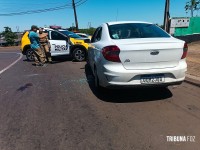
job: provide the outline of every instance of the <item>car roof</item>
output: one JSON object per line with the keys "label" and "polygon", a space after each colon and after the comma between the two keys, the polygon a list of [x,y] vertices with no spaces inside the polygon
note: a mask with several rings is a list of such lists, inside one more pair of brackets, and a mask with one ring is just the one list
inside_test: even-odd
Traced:
{"label": "car roof", "polygon": [[58,29],[58,31],[67,31],[72,32],[66,29]]}
{"label": "car roof", "polygon": [[46,27],[42,29],[47,30],[48,30],[51,31],[49,30],[54,31],[54,29],[50,28],[46,28]]}
{"label": "car roof", "polygon": [[128,23],[140,23],[151,24],[153,23],[141,21],[116,21],[114,22],[107,22],[108,25],[123,24]]}

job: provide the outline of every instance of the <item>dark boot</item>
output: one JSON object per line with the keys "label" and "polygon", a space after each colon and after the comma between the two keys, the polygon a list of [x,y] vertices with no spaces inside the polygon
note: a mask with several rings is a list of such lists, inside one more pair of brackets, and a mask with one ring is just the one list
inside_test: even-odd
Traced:
{"label": "dark boot", "polygon": [[49,63],[52,63],[51,53],[49,52],[47,52],[46,55],[47,59]]}

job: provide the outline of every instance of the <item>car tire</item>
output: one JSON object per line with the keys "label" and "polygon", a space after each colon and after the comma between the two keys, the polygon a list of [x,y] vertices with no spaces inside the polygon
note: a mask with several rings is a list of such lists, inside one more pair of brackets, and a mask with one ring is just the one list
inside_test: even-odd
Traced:
{"label": "car tire", "polygon": [[75,48],[73,52],[73,59],[76,61],[81,62],[85,60],[86,60],[86,53],[84,49],[79,48]]}
{"label": "car tire", "polygon": [[98,69],[94,68],[94,82],[95,86],[98,91],[104,91],[105,88],[103,87],[99,84],[99,80],[97,72],[97,70]]}
{"label": "car tire", "polygon": [[26,53],[26,57],[28,61],[34,61],[34,59],[33,50],[29,48],[30,49],[27,49]]}

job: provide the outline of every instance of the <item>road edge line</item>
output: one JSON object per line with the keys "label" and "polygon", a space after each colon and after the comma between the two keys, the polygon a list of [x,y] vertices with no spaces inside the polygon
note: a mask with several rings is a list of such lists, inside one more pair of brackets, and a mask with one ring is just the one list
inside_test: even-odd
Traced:
{"label": "road edge line", "polygon": [[9,69],[13,66],[20,60],[22,60],[20,59],[24,56],[20,53],[15,53],[20,55],[20,57],[12,63],[2,70],[0,71],[0,75],[4,72]]}

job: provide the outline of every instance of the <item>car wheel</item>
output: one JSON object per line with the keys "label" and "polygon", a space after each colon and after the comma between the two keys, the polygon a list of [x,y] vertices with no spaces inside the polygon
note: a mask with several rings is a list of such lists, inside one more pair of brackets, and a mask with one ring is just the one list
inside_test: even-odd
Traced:
{"label": "car wheel", "polygon": [[97,72],[97,70],[98,69],[94,68],[94,77],[95,87],[100,91],[104,91],[104,88],[99,84],[99,80]]}
{"label": "car wheel", "polygon": [[76,48],[73,52],[73,57],[75,60],[76,61],[80,62],[85,60],[86,58],[86,54],[85,50],[78,48]]}
{"label": "car wheel", "polygon": [[31,49],[27,49],[26,53],[26,57],[28,61],[33,61],[34,59],[33,51]]}
{"label": "car wheel", "polygon": [[94,75],[95,81],[94,79],[95,83],[95,87],[98,88],[99,88],[99,81],[97,73],[97,72],[96,68],[94,71]]}

